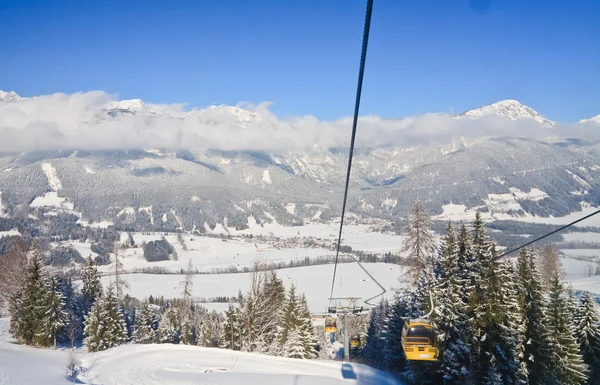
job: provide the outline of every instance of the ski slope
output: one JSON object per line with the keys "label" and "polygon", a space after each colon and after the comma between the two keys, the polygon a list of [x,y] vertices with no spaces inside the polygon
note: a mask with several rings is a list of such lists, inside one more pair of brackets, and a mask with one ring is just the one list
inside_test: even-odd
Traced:
{"label": "ski slope", "polygon": [[0,385],[62,385],[77,383],[94,385],[155,384],[168,385],[177,384],[246,385],[261,384],[302,385],[371,384],[392,385],[401,383],[388,374],[363,365],[330,361],[300,360],[219,349],[180,345],[159,344],[151,345],[125,345],[98,353],[76,352],[76,359],[81,369],[76,380],[72,381],[66,375],[68,356],[68,350],[42,349],[18,345],[6,340],[0,340]]}
{"label": "ski slope", "polygon": [[285,385],[327,385],[352,383],[359,384],[400,384],[389,375],[366,366],[352,363],[347,364],[331,361],[299,360],[219,349],[190,346],[160,344],[162,345],[126,345],[95,354],[87,354],[82,357],[84,371],[79,379],[85,384],[179,384],[258,385],[280,384]]}
{"label": "ski slope", "polygon": [[41,349],[25,346],[18,345],[0,338],[0,385],[35,385],[40,384],[49,385],[72,384],[65,376],[68,359],[68,353],[65,351],[58,351],[46,349]]}

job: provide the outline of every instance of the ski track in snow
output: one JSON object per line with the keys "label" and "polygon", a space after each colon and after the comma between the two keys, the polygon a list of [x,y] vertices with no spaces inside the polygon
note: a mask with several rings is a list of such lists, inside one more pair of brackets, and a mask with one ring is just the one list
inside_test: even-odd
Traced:
{"label": "ski track in snow", "polygon": [[42,169],[46,176],[48,180],[48,182],[51,188],[55,191],[57,191],[62,188],[62,185],[60,180],[57,175],[56,171],[53,166],[49,163],[42,163],[41,165]]}
{"label": "ski track in snow", "polygon": [[227,350],[189,346],[165,344],[161,345],[131,345],[123,346],[104,352],[88,355],[83,359],[83,366],[88,368],[79,378],[83,383],[112,385],[123,384],[188,384],[193,383],[221,385],[241,384],[248,385],[261,384],[268,385],[273,384],[290,385],[295,384],[328,385],[349,383],[360,384],[401,384],[389,375],[366,366],[352,363],[348,364],[330,361],[300,360]]}

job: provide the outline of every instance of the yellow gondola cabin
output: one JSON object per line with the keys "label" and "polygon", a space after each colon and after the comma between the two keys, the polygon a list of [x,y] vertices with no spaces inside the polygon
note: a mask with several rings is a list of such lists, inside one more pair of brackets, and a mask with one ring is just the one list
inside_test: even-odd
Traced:
{"label": "yellow gondola cabin", "polygon": [[405,323],[402,334],[402,345],[406,359],[410,361],[436,361],[439,354],[439,351],[437,345],[437,334],[429,320],[423,319],[417,319],[413,320],[410,320]]}
{"label": "yellow gondola cabin", "polygon": [[335,333],[337,332],[337,328],[336,319],[332,317],[326,317],[325,324],[325,331],[328,335],[330,333]]}
{"label": "yellow gondola cabin", "polygon": [[360,347],[361,345],[361,335],[359,334],[353,334],[350,339],[350,343],[351,347]]}

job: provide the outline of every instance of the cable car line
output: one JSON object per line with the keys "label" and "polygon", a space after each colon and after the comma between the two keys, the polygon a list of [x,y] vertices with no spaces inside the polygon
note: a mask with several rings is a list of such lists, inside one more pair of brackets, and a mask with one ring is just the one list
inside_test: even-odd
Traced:
{"label": "cable car line", "polygon": [[[349,152],[348,165],[347,169],[344,193],[340,224],[338,238],[331,289],[330,298],[332,298],[334,289],[336,275],[340,249],[341,245],[342,233],[346,208],[349,185],[356,134],[359,110],[361,97],[364,72],[369,36],[372,12],[373,0],[367,0],[367,6],[365,19],[361,55],[356,95],[353,120],[352,133]],[[382,286],[378,284],[385,292]]]}
{"label": "cable car line", "polygon": [[594,216],[600,213],[600,209],[581,218],[559,228],[546,234],[524,244],[516,248],[509,251],[505,252],[498,256],[493,259],[494,261],[504,257],[512,253],[530,245],[538,241],[548,237],[563,230],[572,226],[584,220]]}

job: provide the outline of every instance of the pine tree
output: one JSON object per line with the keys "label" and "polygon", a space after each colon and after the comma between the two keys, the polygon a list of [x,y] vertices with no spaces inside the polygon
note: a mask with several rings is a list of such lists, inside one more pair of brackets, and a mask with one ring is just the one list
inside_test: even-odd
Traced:
{"label": "pine tree", "polygon": [[475,260],[475,284],[470,294],[469,302],[473,312],[472,328],[476,338],[472,347],[476,363],[475,378],[484,378],[490,369],[491,362],[495,361],[496,369],[506,383],[512,384],[517,383],[522,376],[518,358],[519,352],[523,349],[520,345],[522,339],[519,328],[520,320],[513,275],[507,263],[497,261],[497,254],[494,243],[490,241],[485,233],[484,224],[478,211],[473,225],[472,238],[472,249]]}
{"label": "pine tree", "polygon": [[526,366],[528,381],[530,385],[540,385],[551,383],[552,351],[552,340],[547,325],[547,318],[546,311],[547,305],[543,290],[542,282],[532,250],[524,248],[520,252],[517,263],[518,277],[518,294],[524,328],[524,344],[523,361]]}
{"label": "pine tree", "polygon": [[239,308],[235,308],[230,302],[228,310],[225,311],[225,323],[223,331],[223,335],[222,339],[224,344],[223,347],[229,349],[236,350],[240,350],[241,346],[241,314]]}
{"label": "pine tree", "polygon": [[291,331],[296,329],[300,324],[300,320],[298,312],[298,299],[296,293],[295,285],[291,285],[288,291],[288,294],[285,300],[284,306],[283,317],[283,328],[281,331],[280,341],[285,344]]}
{"label": "pine tree", "polygon": [[90,256],[89,256],[84,267],[82,277],[82,293],[83,297],[82,302],[82,311],[86,314],[90,311],[95,301],[102,296],[102,287],[99,273],[94,262]]}
{"label": "pine tree", "polygon": [[173,307],[169,307],[162,315],[159,322],[158,333],[159,343],[165,343],[178,344],[181,339],[180,318],[177,309]]}
{"label": "pine tree", "polygon": [[43,338],[43,333],[45,317],[47,309],[45,301],[48,297],[48,286],[45,281],[46,278],[42,272],[42,255],[40,251],[36,249],[32,258],[27,267],[25,279],[23,287],[20,291],[21,294],[18,308],[15,309],[11,319],[10,333],[20,342],[29,345],[44,346],[48,345],[47,339]]}
{"label": "pine tree", "polygon": [[575,334],[578,342],[583,359],[589,369],[589,375],[588,384],[593,385],[600,385],[600,320],[594,300],[589,292],[584,292],[581,296],[581,300],[577,310],[575,322],[576,326]]}
{"label": "pine tree", "polygon": [[135,329],[133,337],[136,343],[145,344],[153,343],[157,341],[157,332],[158,324],[156,312],[151,308],[148,301],[144,301],[138,316],[136,318]]}
{"label": "pine tree", "polygon": [[408,259],[410,266],[407,272],[408,277],[415,283],[423,270],[431,270],[432,264],[431,259],[435,252],[435,240],[431,228],[431,222],[422,202],[423,201],[417,200],[413,207],[409,222],[405,230],[406,236],[402,251],[408,253]]}
{"label": "pine tree", "polygon": [[279,280],[274,272],[268,272],[256,270],[252,276],[252,281],[250,290],[244,300],[243,316],[244,320],[243,333],[245,337],[242,345],[244,350],[249,351],[254,351],[259,347],[262,352],[269,351],[271,345],[274,343],[277,336],[280,331],[281,317],[283,283]]}
{"label": "pine tree", "polygon": [[103,310],[104,308],[104,300],[100,297],[95,300],[89,312],[85,317],[84,337],[84,344],[89,352],[97,352],[105,349],[105,347],[103,339],[105,331],[103,320],[104,314]]}
{"label": "pine tree", "polygon": [[106,297],[96,300],[89,313],[86,317],[86,324],[84,331],[86,337],[84,341],[88,351],[92,352],[104,350],[117,346],[125,342],[127,336],[125,323],[119,306],[118,299],[114,296],[112,288],[109,288]]}
{"label": "pine tree", "polygon": [[407,303],[406,294],[398,295],[393,303],[389,306],[388,317],[385,323],[385,327],[382,333],[382,336],[385,342],[384,355],[385,353],[385,368],[390,370],[399,372],[403,370],[406,364],[404,353],[401,343],[402,337],[402,331],[406,320],[411,316]]}
{"label": "pine tree", "polygon": [[302,337],[301,332],[299,328],[295,328],[289,332],[287,340],[284,344],[283,349],[285,356],[291,358],[296,358],[301,359],[306,358],[306,352],[304,346],[302,342]]}
{"label": "pine tree", "polygon": [[82,310],[82,303],[83,297],[77,293],[75,291],[71,278],[60,276],[57,279],[60,292],[62,295],[65,305],[65,310],[67,314],[66,324],[62,332],[58,335],[58,340],[62,342],[70,342],[73,347],[75,342],[81,340],[83,331],[84,314]]}
{"label": "pine tree", "polygon": [[117,346],[125,342],[127,338],[127,330],[121,309],[118,298],[114,296],[112,290],[109,290],[105,298],[104,304],[105,318],[103,320],[106,330],[105,341],[107,348]]}
{"label": "pine tree", "polygon": [[469,323],[467,315],[467,303],[464,302],[465,282],[459,262],[459,248],[454,230],[450,222],[447,227],[447,233],[443,240],[440,250],[440,263],[441,267],[435,291],[438,305],[433,316],[440,330],[439,341],[439,347],[441,351],[440,362],[440,370],[445,382],[449,384],[471,384],[472,360],[469,342],[473,339],[469,332]]}
{"label": "pine tree", "polygon": [[362,357],[365,363],[373,367],[382,368],[385,361],[385,356],[384,351],[386,344],[384,337],[385,324],[388,314],[388,301],[382,300],[378,307],[374,308],[371,312],[367,331],[366,342],[362,352]]}
{"label": "pine tree", "polygon": [[586,373],[587,369],[579,350],[579,346],[574,338],[573,321],[573,315],[569,314],[568,303],[562,281],[558,272],[555,273],[550,282],[549,291],[548,320],[549,331],[554,343],[553,373],[557,382],[561,384],[570,385],[584,384],[587,380]]}
{"label": "pine tree", "polygon": [[65,303],[57,280],[53,277],[48,284],[43,301],[46,309],[44,316],[41,330],[39,334],[43,346],[48,346],[50,341],[56,349],[57,341],[57,335],[66,325],[68,321],[68,314],[65,309]]}
{"label": "pine tree", "polygon": [[312,318],[308,306],[306,298],[303,293],[299,299],[298,308],[298,312],[300,316],[300,320],[301,324],[299,326],[302,343],[305,353],[304,358],[309,359],[316,358],[317,354],[315,347],[317,345],[317,341],[314,337],[315,332],[314,327],[312,323]]}

